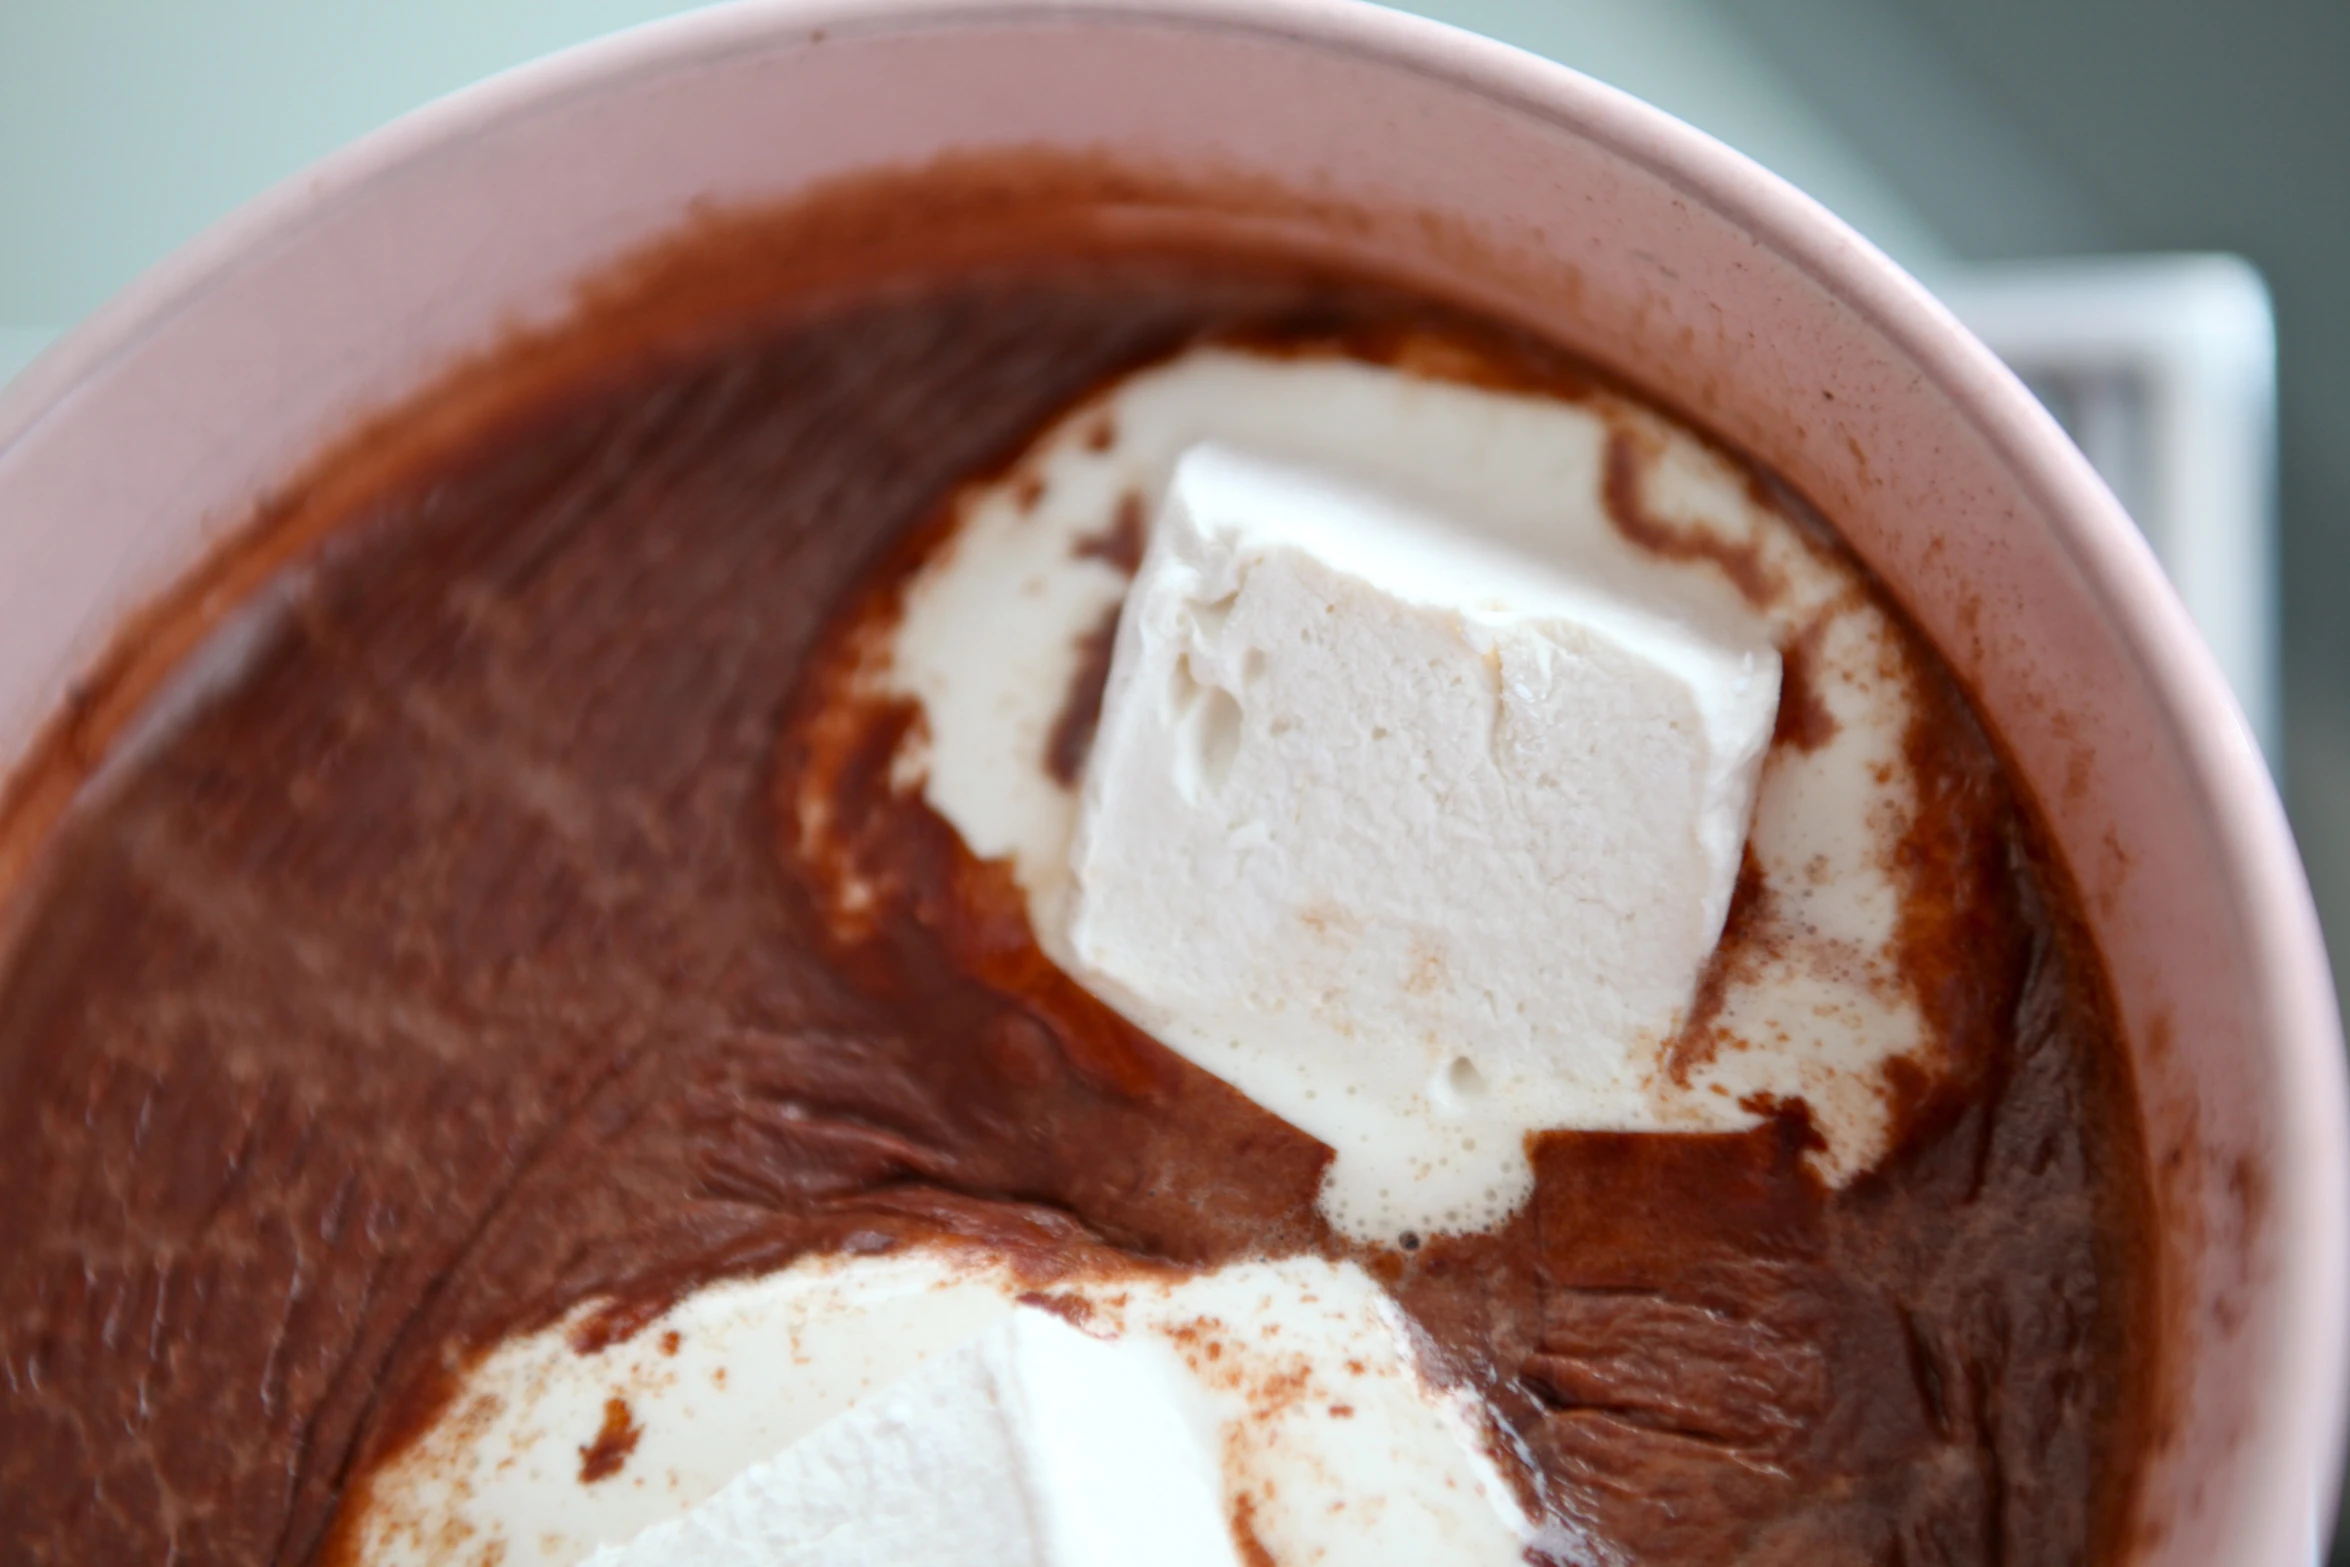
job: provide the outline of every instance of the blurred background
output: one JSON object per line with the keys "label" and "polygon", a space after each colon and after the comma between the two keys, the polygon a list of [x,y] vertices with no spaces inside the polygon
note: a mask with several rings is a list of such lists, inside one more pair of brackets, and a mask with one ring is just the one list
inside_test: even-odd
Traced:
{"label": "blurred background", "polygon": [[[1734,145],[1809,191],[1945,296],[2031,383],[2087,450],[2155,543],[2239,693],[2280,778],[2333,942],[2338,985],[2350,943],[2350,0],[1428,0],[1411,8],[1558,59],[1651,101]],[[145,268],[230,209],[340,144],[435,96],[551,49],[690,6],[644,0],[0,0],[0,382]]]}

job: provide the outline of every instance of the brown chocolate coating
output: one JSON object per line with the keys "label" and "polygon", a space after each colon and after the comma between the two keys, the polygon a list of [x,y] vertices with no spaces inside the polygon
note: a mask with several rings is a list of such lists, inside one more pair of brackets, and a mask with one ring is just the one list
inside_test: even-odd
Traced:
{"label": "brown chocolate coating", "polygon": [[[0,993],[0,1562],[306,1562],[334,1552],[336,1514],[484,1345],[596,1299],[619,1335],[700,1279],[768,1269],[812,1248],[878,1250],[942,1232],[991,1236],[1037,1261],[1084,1242],[1183,1264],[1338,1247],[1312,1207],[1326,1151],[1108,1014],[1038,955],[1007,880],[884,778],[895,715],[828,702],[822,638],[947,493],[1103,378],[1210,330],[1421,308],[1242,264],[1141,256],[972,268],[953,281],[838,298],[584,385],[441,455],[343,523],[233,685],[114,780],[60,841]],[[1886,1169],[1835,1195],[1804,1172],[1798,1110],[1740,1137],[1547,1136],[1533,1204],[1500,1232],[1364,1256],[1507,1430],[1526,1494],[1609,1561],[2051,1564],[2096,1559],[2113,1534],[2133,1455],[2128,1357],[2143,1292],[2141,1157],[2094,964],[2067,931],[1990,750],[1953,693],[1923,744],[1950,804],[1931,843],[1969,891],[1915,936],[1957,1075],[1907,1106],[1905,1141]],[[812,787],[858,812],[860,867],[891,889],[866,929],[831,926],[777,801]],[[622,1408],[583,1463],[623,1462],[632,1429]]]}

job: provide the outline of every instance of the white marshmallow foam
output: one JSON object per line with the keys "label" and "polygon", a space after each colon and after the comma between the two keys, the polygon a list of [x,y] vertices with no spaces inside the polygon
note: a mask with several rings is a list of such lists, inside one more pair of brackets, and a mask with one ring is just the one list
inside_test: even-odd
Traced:
{"label": "white marshmallow foam", "polygon": [[[1129,583],[1104,541],[1120,514],[1155,515],[1184,452],[1214,442],[1347,481],[1636,602],[1679,601],[1700,627],[1757,612],[1779,650],[1804,647],[1804,688],[1822,736],[1809,747],[1775,744],[1763,764],[1748,845],[1759,874],[1761,926],[1724,967],[1718,1007],[1693,1048],[1640,1039],[1642,1101],[1594,1098],[1561,1107],[1560,1130],[1729,1131],[1751,1127],[1769,1103],[1802,1100],[1824,1145],[1808,1157],[1825,1180],[1845,1182],[1883,1156],[1891,1124],[1885,1069],[1897,1059],[1931,1073],[1936,1050],[1895,954],[1905,883],[1898,848],[1917,811],[1917,786],[1903,744],[1919,695],[1901,634],[1852,562],[1807,531],[1699,438],[1640,405],[1598,390],[1576,400],[1469,385],[1340,358],[1278,357],[1212,347],[1193,351],[1106,388],[1048,428],[1009,469],[958,494],[951,533],[905,584],[900,619],[865,648],[864,689],[917,703],[924,720],[897,758],[897,776],[952,824],[975,855],[1008,864],[1048,954],[1074,968],[1062,941],[1079,798],[1041,764],[1089,635],[1120,607]],[[1610,515],[1611,502],[1640,507],[1647,537],[1636,544]],[[827,825],[803,811],[802,830],[821,842]]]}
{"label": "white marshmallow foam", "polygon": [[[1184,1274],[1125,1264],[1106,1252],[1097,1271],[1041,1286],[983,1248],[956,1244],[875,1257],[817,1256],[766,1276],[697,1290],[623,1342],[581,1352],[572,1337],[596,1308],[501,1344],[466,1369],[443,1415],[355,1495],[354,1561],[372,1567],[477,1560],[564,1567],[715,1504],[730,1481],[807,1441],[841,1414],[904,1388],[928,1366],[1040,1303],[1070,1316],[1082,1331],[1139,1357],[1123,1363],[1152,1399],[1181,1416],[1150,1441],[1163,1454],[1198,1439],[1213,1456],[1219,1519],[1246,1530],[1276,1561],[1371,1567],[1437,1562],[1516,1567],[1539,1535],[1490,1454],[1486,1421],[1472,1394],[1440,1386],[1423,1366],[1409,1322],[1361,1267],[1303,1256]],[[616,1404],[632,1442],[614,1473],[584,1479],[583,1453],[612,1422]],[[765,1532],[777,1515],[749,1501],[704,1516],[716,1527],[733,1517]],[[922,1465],[966,1463],[943,1425]],[[873,1506],[924,1505],[910,1498],[876,1498]]]}
{"label": "white marshmallow foam", "polygon": [[1081,979],[1162,1040],[1336,1151],[1321,1200],[1334,1225],[1360,1237],[1489,1227],[1531,1190],[1525,1136],[1546,1127],[1641,1116],[1648,1064],[1685,1014],[1730,905],[1760,761],[1775,721],[1780,661],[1760,617],[1684,594],[1662,567],[1633,596],[1483,542],[1459,526],[1325,475],[1204,445],[1181,458],[1124,610],[1072,852],[1073,894],[1059,945]]}
{"label": "white marshmallow foam", "polygon": [[1097,1340],[1042,1310],[1022,1309],[808,1433],[780,1454],[751,1467],[687,1513],[589,1557],[590,1567],[949,1567],[1227,1567],[1237,1561],[1211,1425],[1195,1416],[1186,1377],[1170,1347],[1138,1338]]}

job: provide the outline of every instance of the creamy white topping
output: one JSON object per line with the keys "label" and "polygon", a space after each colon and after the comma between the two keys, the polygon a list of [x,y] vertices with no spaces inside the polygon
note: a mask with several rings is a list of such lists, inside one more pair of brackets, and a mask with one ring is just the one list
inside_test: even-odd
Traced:
{"label": "creamy white topping", "polygon": [[754,1465],[682,1516],[593,1554],[589,1567],[1236,1567],[1210,1423],[1195,1417],[1182,1369],[1168,1346],[1136,1336],[1095,1339],[1040,1308],[1022,1309],[827,1421],[772,1458]]}
{"label": "creamy white topping", "polygon": [[[1360,1267],[1310,1258],[1241,1263],[1194,1276],[1126,1267],[1039,1287],[998,1257],[968,1246],[875,1257],[815,1256],[764,1278],[705,1287],[621,1343],[583,1354],[572,1341],[593,1305],[546,1330],[505,1341],[467,1371],[447,1414],[374,1477],[357,1533],[358,1561],[377,1565],[487,1559],[561,1567],[709,1504],[728,1483],[1027,1308],[1042,1300],[1087,1334],[1147,1352],[1153,1399],[1172,1408],[1213,1454],[1221,1520],[1246,1530],[1280,1562],[1518,1564],[1535,1531],[1491,1457],[1475,1400],[1431,1379],[1401,1312]],[[613,1421],[615,1400],[632,1438],[613,1473],[583,1480],[583,1458]],[[970,1462],[974,1455],[942,1425],[935,1463]]]}
{"label": "creamy white topping", "polygon": [[[1811,1160],[1827,1180],[1844,1182],[1882,1157],[1890,1130],[1887,1063],[1935,1064],[1918,1002],[1896,960],[1904,881],[1898,855],[1918,804],[1904,741],[1919,699],[1903,640],[1852,563],[1786,515],[1702,440],[1641,406],[1598,392],[1579,400],[1472,386],[1338,358],[1285,358],[1214,348],[1194,351],[1107,388],[1046,430],[1004,476],[961,495],[951,536],[907,583],[900,622],[864,674],[874,692],[916,700],[925,721],[897,759],[897,775],[953,824],[975,855],[1009,862],[1046,950],[1075,971],[1064,932],[1079,796],[1042,765],[1087,638],[1120,609],[1130,583],[1115,559],[1122,517],[1138,534],[1162,508],[1179,458],[1208,442],[1318,473],[1453,525],[1472,543],[1517,553],[1628,603],[1675,605],[1690,628],[1734,626],[1753,616],[1799,672],[1808,746],[1775,744],[1761,769],[1748,845],[1757,873],[1756,919],[1724,966],[1711,1016],[1622,1037],[1623,1077],[1551,1111],[1560,1130],[1732,1130],[1751,1126],[1769,1103],[1803,1100],[1824,1143]],[[1636,507],[1637,536],[1609,511],[1612,448],[1617,508]]]}

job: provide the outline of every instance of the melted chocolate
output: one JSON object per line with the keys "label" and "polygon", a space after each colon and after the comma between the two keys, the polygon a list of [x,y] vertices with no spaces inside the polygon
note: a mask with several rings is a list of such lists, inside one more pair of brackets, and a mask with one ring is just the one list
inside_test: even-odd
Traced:
{"label": "melted chocolate", "polygon": [[[982,1235],[1036,1263],[1104,1244],[1180,1265],[1339,1247],[1312,1206],[1327,1151],[1116,1019],[1041,958],[1009,881],[886,779],[904,713],[830,701],[822,637],[950,491],[1102,379],[1208,332],[1424,315],[1424,307],[1245,265],[1139,256],[970,269],[954,281],[866,294],[605,375],[448,449],[345,520],[234,684],[117,778],[58,842],[0,997],[0,1559],[303,1563],[334,1552],[337,1511],[436,1408],[454,1369],[502,1336],[603,1300],[592,1334],[625,1336],[691,1285],[828,1248],[872,1253],[940,1234]],[[1742,1136],[1546,1136],[1534,1202],[1502,1231],[1361,1255],[1498,1417],[1526,1496],[1609,1561],[2058,1564],[2105,1552],[2128,1489],[2143,1160],[2095,969],[2051,898],[1991,752],[1955,694],[1920,737],[1945,803],[1913,849],[1973,891],[1904,936],[1959,1074],[1915,1093],[1895,1158],[1841,1194],[1807,1175],[1799,1107]],[[813,788],[855,813],[854,867],[805,862],[776,803]],[[863,929],[827,924],[818,880],[853,869],[886,890]],[[583,1481],[624,1461],[636,1428],[621,1405],[579,1455]],[[1073,770],[1091,726],[1082,690],[1051,762]]]}

